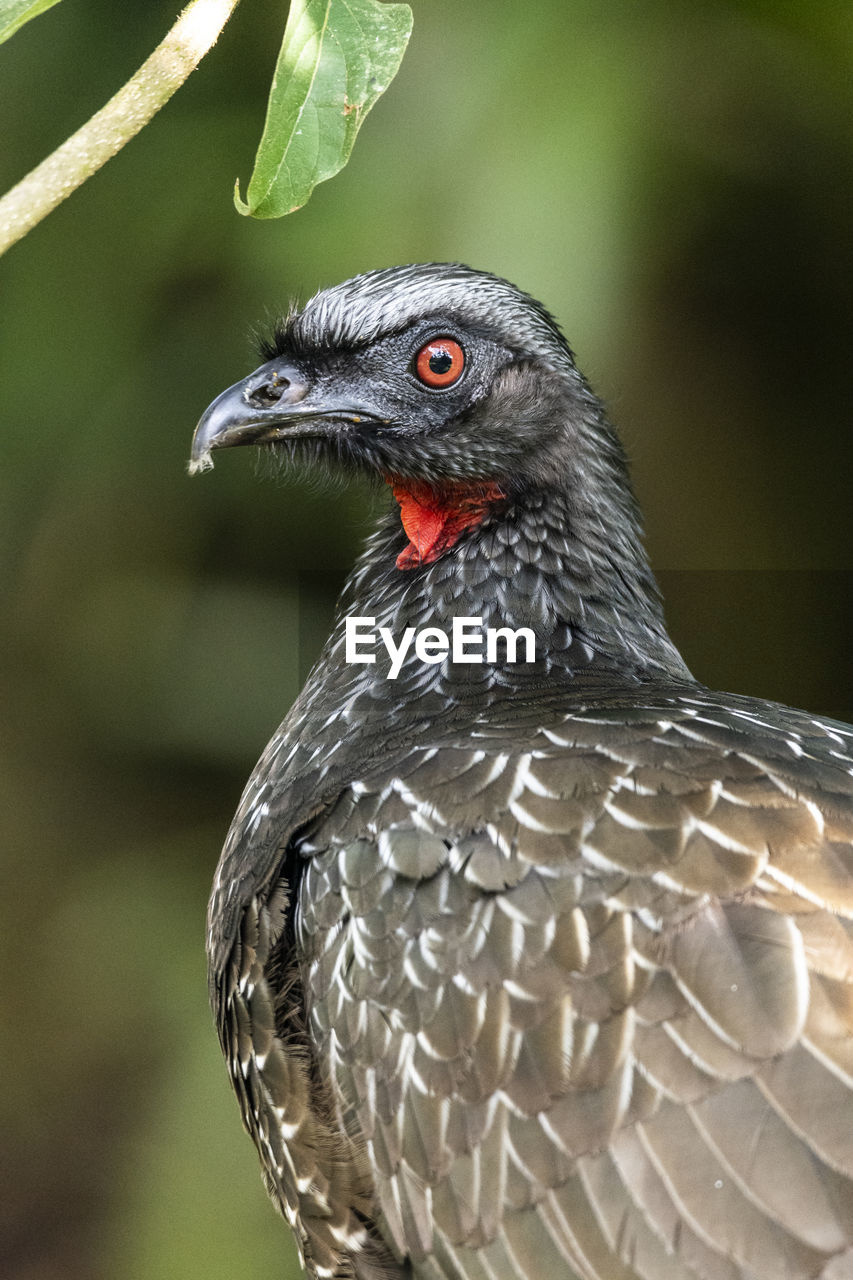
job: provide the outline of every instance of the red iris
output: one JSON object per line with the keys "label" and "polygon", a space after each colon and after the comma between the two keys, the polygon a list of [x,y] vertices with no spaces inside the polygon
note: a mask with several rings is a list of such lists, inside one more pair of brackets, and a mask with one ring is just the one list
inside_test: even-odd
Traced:
{"label": "red iris", "polygon": [[452,338],[441,337],[433,339],[424,345],[417,353],[415,367],[419,381],[432,388],[443,388],[451,385],[457,381],[463,372],[465,364],[465,354],[460,344]]}

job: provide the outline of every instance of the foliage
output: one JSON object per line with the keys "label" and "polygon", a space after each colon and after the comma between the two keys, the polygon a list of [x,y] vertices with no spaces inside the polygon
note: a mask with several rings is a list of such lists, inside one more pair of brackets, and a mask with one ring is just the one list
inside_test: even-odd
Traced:
{"label": "foliage", "polygon": [[333,176],[346,164],[362,121],[398,70],[413,23],[409,5],[377,3],[373,0],[292,0],[269,100],[266,122],[245,203],[235,189],[235,204],[240,212],[263,218],[278,217],[304,206],[316,184]]}
{"label": "foliage", "polygon": [[5,41],[26,23],[57,3],[59,0],[0,0],[0,43]]}
{"label": "foliage", "polygon": [[[376,0],[292,0],[280,58],[273,81],[264,133],[249,188],[248,205],[235,194],[238,211],[266,218],[281,216],[303,205],[316,184],[330,177],[346,163],[362,120],[398,70],[411,29],[412,15],[408,5],[380,3]],[[165,38],[133,77],[81,128],[0,200],[0,254],[16,242],[125,145],[171,97],[215,42],[238,0],[191,0]],[[0,42],[49,5],[43,0],[0,0]]]}

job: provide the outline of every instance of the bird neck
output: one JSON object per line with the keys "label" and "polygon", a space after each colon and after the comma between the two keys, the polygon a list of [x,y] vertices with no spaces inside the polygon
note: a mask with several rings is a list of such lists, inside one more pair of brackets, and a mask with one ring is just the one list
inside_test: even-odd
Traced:
{"label": "bird neck", "polygon": [[[385,628],[398,646],[410,631],[409,647],[394,679],[413,673],[419,686],[442,689],[448,680],[455,690],[465,678],[449,649],[446,661],[422,662],[411,639],[427,628],[452,638],[457,619],[478,619],[484,638],[490,630],[524,633],[516,643],[517,657],[527,656],[527,631],[534,636],[535,662],[498,663],[490,674],[484,645],[483,669],[468,673],[474,685],[492,676],[502,683],[543,679],[565,684],[603,673],[633,681],[692,678],[666,631],[659,594],[641,542],[636,508],[626,487],[621,519],[596,509],[580,494],[543,487],[508,495],[498,484],[432,487],[394,481],[392,488],[398,505],[383,518],[346,586],[330,651],[340,658],[342,630],[348,618],[374,619],[364,627]],[[376,641],[375,660],[361,670],[360,676],[376,682],[387,678],[394,661]]]}

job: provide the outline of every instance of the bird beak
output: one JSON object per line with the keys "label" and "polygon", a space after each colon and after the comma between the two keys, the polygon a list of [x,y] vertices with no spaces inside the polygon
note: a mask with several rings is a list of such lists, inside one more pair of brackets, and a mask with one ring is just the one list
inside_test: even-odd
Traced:
{"label": "bird beak", "polygon": [[297,366],[281,358],[275,358],[220,394],[204,412],[194,432],[189,467],[190,475],[213,467],[212,450],[243,445],[268,443],[294,435],[315,435],[320,430],[318,420],[339,422],[356,422],[376,417],[368,410],[359,408],[350,402],[331,401],[328,395],[314,389],[310,381]]}

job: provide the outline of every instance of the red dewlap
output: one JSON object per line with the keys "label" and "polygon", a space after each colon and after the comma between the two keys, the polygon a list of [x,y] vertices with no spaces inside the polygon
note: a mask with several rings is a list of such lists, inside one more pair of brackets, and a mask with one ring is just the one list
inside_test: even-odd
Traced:
{"label": "red dewlap", "polygon": [[446,485],[440,488],[424,482],[412,481],[389,481],[394,496],[400,506],[402,523],[410,544],[397,557],[396,564],[399,569],[408,569],[433,562],[454,545],[464,530],[481,522],[491,503],[506,496],[498,485],[492,482]]}

